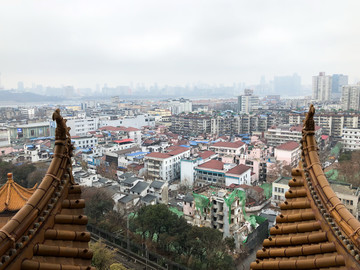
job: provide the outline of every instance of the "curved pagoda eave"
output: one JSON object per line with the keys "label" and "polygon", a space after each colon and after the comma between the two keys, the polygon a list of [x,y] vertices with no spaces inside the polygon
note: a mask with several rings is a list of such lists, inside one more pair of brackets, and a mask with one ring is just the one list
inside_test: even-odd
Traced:
{"label": "curved pagoda eave", "polygon": [[319,159],[317,143],[315,137],[315,125],[313,117],[316,109],[311,105],[304,122],[302,137],[301,141],[302,157],[298,168],[292,170],[293,179],[289,181],[289,190],[285,195],[286,201],[280,204],[281,213],[276,219],[277,225],[270,229],[270,238],[263,240],[263,248],[257,252],[256,262],[251,263],[250,269],[360,269],[359,256],[360,240],[360,223],[346,208],[341,202],[332,189],[325,176]]}
{"label": "curved pagoda eave", "polygon": [[82,214],[85,203],[81,198],[81,191],[80,186],[74,184],[71,168],[71,157],[73,148],[68,128],[58,109],[54,112],[53,117],[57,124],[55,139],[54,156],[45,176],[34,193],[26,203],[0,230],[0,269],[22,269],[26,270],[35,269],[82,269],[87,270],[92,269],[91,264],[92,252],[87,248],[90,240],[90,233],[86,231],[87,217]]}

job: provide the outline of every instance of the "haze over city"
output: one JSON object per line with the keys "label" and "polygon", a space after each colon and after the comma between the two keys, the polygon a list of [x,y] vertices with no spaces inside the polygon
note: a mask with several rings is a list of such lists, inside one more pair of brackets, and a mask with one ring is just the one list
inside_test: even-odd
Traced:
{"label": "haze over city", "polygon": [[23,82],[29,88],[33,83],[52,86],[71,85],[95,89],[96,84],[113,86],[139,83],[165,85],[183,85],[195,83],[220,84],[230,85],[234,83],[243,82],[250,85],[258,83],[262,75],[268,80],[272,80],[274,76],[300,74],[303,84],[311,85],[311,77],[321,71],[349,74],[349,82],[356,82],[360,77],[356,73],[360,68],[360,56],[356,52],[360,44],[360,20],[358,14],[360,6],[359,1],[326,1],[155,1],[91,1],[81,0],[68,2],[60,1],[5,1],[1,2],[0,17],[0,71],[2,75],[2,84],[6,89],[17,88],[18,80]]}

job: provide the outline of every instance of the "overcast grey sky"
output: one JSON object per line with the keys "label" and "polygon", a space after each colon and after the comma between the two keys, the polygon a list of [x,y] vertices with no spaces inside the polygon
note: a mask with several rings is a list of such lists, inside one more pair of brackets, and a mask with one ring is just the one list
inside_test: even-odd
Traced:
{"label": "overcast grey sky", "polygon": [[262,74],[269,80],[275,75],[289,75],[297,71],[304,83],[310,83],[312,75],[316,75],[320,71],[349,74],[351,82],[360,77],[360,15],[360,1],[304,0],[236,0],[232,1],[220,0],[192,1],[184,0],[143,0],[71,0],[31,1],[2,0],[0,4],[0,68],[2,83],[7,87],[16,87],[17,81],[23,81],[28,87],[33,83],[48,85],[73,85],[77,87],[95,87],[96,83],[112,85],[135,83],[181,84],[198,82],[231,84],[235,82],[258,83]]}

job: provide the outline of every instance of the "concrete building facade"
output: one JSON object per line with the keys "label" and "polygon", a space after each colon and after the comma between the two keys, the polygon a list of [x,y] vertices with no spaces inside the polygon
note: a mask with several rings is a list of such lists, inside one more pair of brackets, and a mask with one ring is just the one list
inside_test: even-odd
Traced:
{"label": "concrete building facade", "polygon": [[312,97],[313,99],[321,101],[329,101],[331,98],[332,81],[332,77],[328,75],[325,75],[325,72],[320,72],[318,76],[313,76],[312,81],[312,93],[313,91]]}

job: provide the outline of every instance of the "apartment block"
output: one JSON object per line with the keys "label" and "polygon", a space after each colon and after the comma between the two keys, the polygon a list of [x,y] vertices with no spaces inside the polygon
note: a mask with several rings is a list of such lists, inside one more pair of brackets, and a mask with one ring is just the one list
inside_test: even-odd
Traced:
{"label": "apartment block", "polygon": [[[321,127],[321,131],[322,135],[326,135],[339,138],[343,135],[342,134],[343,128],[360,128],[360,118],[358,114],[334,113],[319,113],[314,115],[314,120],[316,125]],[[301,124],[303,119],[305,118],[305,114],[290,114],[290,124]]]}
{"label": "apartment block", "polygon": [[347,128],[343,128],[342,133],[342,141],[343,149],[346,150],[360,150],[360,129]]}
{"label": "apartment block", "polygon": [[190,157],[190,149],[185,147],[177,147],[177,148],[167,153],[153,152],[145,156],[144,161],[145,166],[147,173],[148,178],[157,180],[172,181],[180,178],[180,165],[181,159],[184,159]]}
{"label": "apartment block", "polygon": [[312,82],[312,86],[313,96],[312,94],[313,99],[321,101],[329,101],[331,98],[332,80],[332,76],[326,75],[325,76],[325,72],[320,72],[318,76],[313,76]]}
{"label": "apartment block", "polygon": [[356,111],[360,111],[360,83],[356,84],[358,85],[344,85],[342,88],[342,94],[341,101],[342,109],[346,111],[349,110]]}
{"label": "apartment block", "polygon": [[[270,146],[277,146],[286,142],[293,141],[299,141],[302,137],[302,125],[292,126],[286,125],[282,125],[284,126],[276,126],[269,128],[265,134],[265,139],[267,140],[267,144]],[[320,126],[316,126],[315,130],[317,139],[319,142],[322,132],[322,130]]]}
{"label": "apartment block", "polygon": [[206,134],[211,132],[211,117],[209,116],[199,115],[183,114],[179,114],[181,115],[176,115],[172,116],[171,120],[171,124],[170,131],[177,134],[185,135],[189,135],[196,136],[202,134]]}

